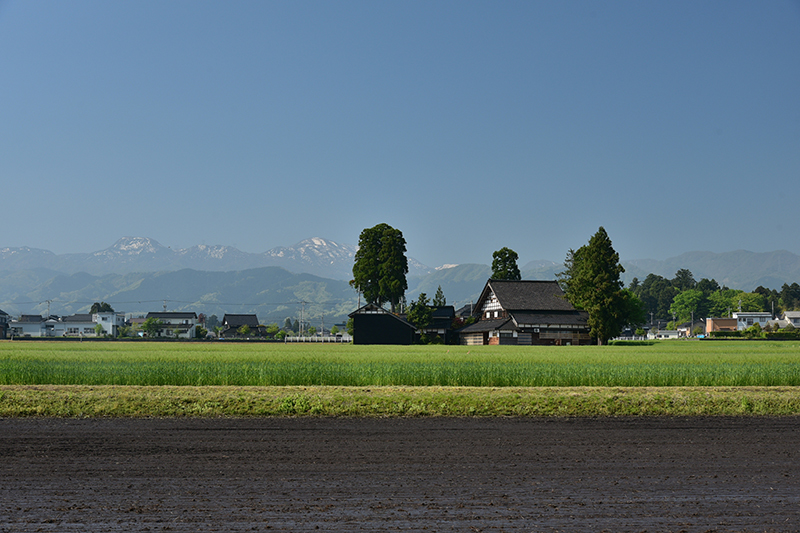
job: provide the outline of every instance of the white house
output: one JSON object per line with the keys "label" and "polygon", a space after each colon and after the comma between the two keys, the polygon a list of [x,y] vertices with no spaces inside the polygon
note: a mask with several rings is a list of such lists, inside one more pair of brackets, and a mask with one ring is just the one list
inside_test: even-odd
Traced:
{"label": "white house", "polygon": [[8,336],[25,337],[32,337],[97,336],[96,327],[99,323],[103,328],[105,335],[114,336],[118,335],[120,327],[124,325],[125,313],[112,313],[82,314],[77,314],[61,317],[52,316],[48,318],[37,315],[23,315],[17,320],[9,323]]}
{"label": "white house", "polygon": [[182,338],[194,338],[196,333],[197,317],[196,313],[192,312],[151,312],[146,315],[146,319],[154,318],[160,321],[162,326],[156,336],[173,338],[177,337]]}
{"label": "white house", "polygon": [[101,312],[92,315],[92,319],[95,324],[100,324],[103,328],[105,334],[111,336],[117,336],[120,328],[125,325],[125,313],[107,312]]}
{"label": "white house", "polygon": [[649,340],[670,339],[679,339],[681,335],[678,330],[650,330],[647,336]]}
{"label": "white house", "polygon": [[734,312],[733,317],[736,321],[737,331],[743,331],[757,324],[763,329],[772,318],[772,314],[768,312]]}
{"label": "white house", "polygon": [[800,329],[800,311],[785,311],[783,318],[787,323],[791,323],[794,327]]}

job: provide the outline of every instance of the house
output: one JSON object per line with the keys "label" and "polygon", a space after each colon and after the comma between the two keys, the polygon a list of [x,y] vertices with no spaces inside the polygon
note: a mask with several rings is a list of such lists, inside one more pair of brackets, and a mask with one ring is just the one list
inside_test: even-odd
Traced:
{"label": "house", "polygon": [[173,338],[177,337],[182,338],[194,338],[196,334],[197,314],[193,312],[150,312],[146,315],[146,319],[153,318],[159,320],[163,325],[155,336]]}
{"label": "house", "polygon": [[394,314],[380,306],[372,302],[361,307],[348,316],[353,319],[353,344],[376,344],[409,345],[414,343],[416,330],[415,326],[399,315]]}
{"label": "house", "polygon": [[427,326],[419,331],[420,335],[425,335],[431,339],[439,338],[445,344],[449,344],[453,335],[453,321],[456,316],[456,312],[454,306],[446,306],[433,306],[431,323]]}
{"label": "house", "polygon": [[125,313],[109,312],[100,312],[92,315],[92,319],[95,324],[99,324],[102,326],[104,335],[115,337],[119,334],[119,329],[125,325]]}
{"label": "house", "polygon": [[220,332],[220,337],[229,338],[239,336],[238,330],[243,326],[247,326],[250,331],[249,336],[263,336],[265,333],[265,328],[260,327],[258,319],[256,314],[224,314],[220,327],[224,328]]}
{"label": "house", "polygon": [[737,322],[737,331],[743,331],[757,324],[763,329],[772,318],[772,314],[768,312],[733,312],[733,317]]}
{"label": "house", "polygon": [[47,318],[37,315],[22,315],[19,320],[11,322],[9,334],[14,336],[35,337],[97,336],[96,325],[101,324],[104,335],[115,336],[119,335],[119,329],[124,323],[125,313],[106,312],[93,314],[77,314],[59,317],[54,315]]}
{"label": "house", "polygon": [[737,331],[737,320],[734,318],[706,318],[705,333],[707,336],[716,331]]}
{"label": "house", "polygon": [[800,311],[786,311],[783,315],[783,320],[786,321],[787,325],[791,323],[794,328],[800,329]]}
{"label": "house", "polygon": [[12,337],[39,337],[44,336],[45,328],[45,318],[40,315],[26,315],[22,314],[17,320],[13,320],[9,325],[9,330],[8,334]]}
{"label": "house", "polygon": [[0,339],[4,339],[7,338],[8,322],[10,318],[8,314],[1,310],[0,311]]}
{"label": "house", "polygon": [[517,281],[505,280],[488,280],[473,310],[476,322],[458,331],[461,345],[549,345],[590,344],[588,313],[575,309],[567,299],[556,281],[524,280]]}
{"label": "house", "polygon": [[649,340],[677,339],[678,339],[682,336],[678,330],[654,330],[649,331],[647,336]]}
{"label": "house", "polygon": [[96,323],[93,319],[93,314],[74,314],[74,315],[62,317],[60,331],[61,334],[55,336],[96,336]]}
{"label": "house", "polygon": [[694,336],[694,329],[701,328],[704,332],[706,327],[705,320],[701,318],[692,321],[688,321],[681,324],[676,327],[677,330],[680,337],[690,337]]}

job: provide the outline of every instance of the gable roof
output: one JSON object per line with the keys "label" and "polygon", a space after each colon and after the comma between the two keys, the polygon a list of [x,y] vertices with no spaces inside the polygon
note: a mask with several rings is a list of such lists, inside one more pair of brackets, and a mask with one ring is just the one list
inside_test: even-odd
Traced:
{"label": "gable roof", "polygon": [[407,325],[412,328],[415,328],[415,326],[402,317],[393,313],[374,303],[368,303],[347,316],[354,317],[355,315],[372,314],[378,314],[387,315]]}
{"label": "gable roof", "polygon": [[222,323],[230,328],[237,328],[246,325],[250,327],[258,327],[259,325],[258,319],[256,314],[226,314],[223,316]]}
{"label": "gable roof", "polygon": [[68,323],[73,322],[77,322],[86,323],[93,322],[93,314],[72,314],[74,315],[66,316],[62,317],[62,322]]}
{"label": "gable roof", "polygon": [[503,309],[509,312],[520,311],[551,311],[574,312],[575,308],[566,298],[557,281],[541,280],[493,280],[489,279],[484,288],[473,311],[473,314],[480,313],[483,302],[493,293]]}

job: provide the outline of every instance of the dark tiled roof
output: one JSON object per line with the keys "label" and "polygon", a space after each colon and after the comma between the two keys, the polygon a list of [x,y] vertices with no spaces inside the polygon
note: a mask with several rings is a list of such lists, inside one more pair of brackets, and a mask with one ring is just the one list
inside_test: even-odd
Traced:
{"label": "dark tiled roof", "polygon": [[460,317],[467,317],[471,316],[474,306],[473,304],[467,304],[455,311],[456,315]]}
{"label": "dark tiled roof", "polygon": [[524,324],[528,325],[535,324],[564,325],[573,325],[586,326],[588,322],[588,313],[581,311],[572,311],[574,312],[556,313],[535,313],[517,312],[513,313],[513,317],[517,324]]}
{"label": "dark tiled roof", "polygon": [[61,317],[62,322],[68,323],[69,322],[92,322],[92,314],[73,314],[75,315]]}
{"label": "dark tiled roof", "polygon": [[[574,308],[564,296],[563,292],[556,281],[524,280],[520,281],[498,280],[488,280],[487,285],[494,293],[503,309],[510,312],[522,310],[527,311],[574,311]],[[486,294],[482,294],[480,303]]]}
{"label": "dark tiled roof", "polygon": [[478,321],[470,325],[458,330],[459,334],[468,333],[480,333],[489,331],[515,329],[513,322],[509,319],[489,319]]}
{"label": "dark tiled roof", "polygon": [[411,323],[407,321],[404,315],[400,315],[394,314],[380,306],[374,303],[370,303],[363,306],[347,316],[352,317],[358,314],[384,314],[392,317],[404,323],[410,327],[415,327]]}
{"label": "dark tiled roof", "polygon": [[454,306],[441,306],[437,307],[432,307],[432,317],[435,319],[441,319],[446,318],[451,320],[455,317],[455,313]]}
{"label": "dark tiled roof", "polygon": [[19,321],[19,322],[32,323],[36,323],[41,322],[45,319],[40,315],[21,315]]}
{"label": "dark tiled roof", "polygon": [[10,316],[8,314],[1,310],[0,311],[0,315],[6,316]]}
{"label": "dark tiled roof", "polygon": [[222,323],[232,328],[237,328],[246,325],[250,327],[258,327],[259,324],[258,319],[256,314],[225,314],[223,317]]}

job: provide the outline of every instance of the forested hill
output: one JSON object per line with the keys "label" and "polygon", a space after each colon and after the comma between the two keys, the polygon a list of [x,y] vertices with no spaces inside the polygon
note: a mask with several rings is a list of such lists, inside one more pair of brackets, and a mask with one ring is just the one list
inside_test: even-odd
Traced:
{"label": "forested hill", "polygon": [[690,252],[663,261],[647,260],[623,261],[626,272],[624,278],[628,284],[635,275],[641,282],[650,272],[671,279],[678,270],[685,269],[691,271],[697,280],[704,278],[716,280],[721,286],[747,291],[751,291],[760,286],[772,289],[779,289],[785,284],[800,282],[800,256],[784,250],[771,252],[757,253],[741,250],[725,253],[699,252]]}
{"label": "forested hill", "polygon": [[14,316],[21,314],[46,314],[49,306],[51,314],[66,315],[88,311],[94,301],[108,302],[118,312],[141,314],[151,311],[161,311],[165,302],[169,311],[191,311],[208,315],[216,314],[221,318],[224,313],[256,313],[262,323],[281,322],[287,317],[298,318],[302,310],[306,319],[325,320],[326,326],[346,320],[346,315],[357,307],[357,295],[347,282],[322,278],[308,274],[296,274],[279,267],[265,267],[233,272],[206,272],[187,269],[171,272],[94,276],[83,273],[65,275],[42,269],[0,274],[0,309]]}

